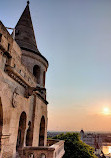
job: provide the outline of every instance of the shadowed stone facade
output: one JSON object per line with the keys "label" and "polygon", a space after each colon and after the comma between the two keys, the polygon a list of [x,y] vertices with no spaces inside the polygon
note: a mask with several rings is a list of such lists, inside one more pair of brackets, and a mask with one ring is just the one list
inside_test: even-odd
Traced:
{"label": "shadowed stone facade", "polygon": [[0,158],[14,158],[18,157],[22,158],[33,158],[31,157],[40,158],[62,158],[64,151],[64,142],[62,141],[53,140],[47,141],[47,119],[48,121],[47,112],[47,106],[48,102],[46,100],[45,77],[46,72],[48,67],[48,62],[46,58],[42,56],[37,47],[30,13],[29,6],[28,2],[27,5],[17,24],[15,28],[15,41],[0,20]]}

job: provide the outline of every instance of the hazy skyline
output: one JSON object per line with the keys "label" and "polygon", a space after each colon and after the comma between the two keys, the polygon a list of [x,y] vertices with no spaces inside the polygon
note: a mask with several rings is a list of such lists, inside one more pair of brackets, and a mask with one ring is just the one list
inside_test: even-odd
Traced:
{"label": "hazy skyline", "polygon": [[[75,131],[83,129],[90,131],[111,131],[111,112],[110,114],[111,108],[111,1],[109,0],[63,0],[30,0],[30,9],[38,48],[43,55],[47,58],[49,62],[49,66],[48,71],[46,76],[47,100],[49,101],[48,110],[48,130],[60,130],[64,131],[68,130]],[[14,27],[19,19],[26,5],[27,1],[19,0],[5,0],[1,1],[0,10],[0,19],[6,27]],[[109,107],[109,113],[106,115],[102,112],[105,107]]]}

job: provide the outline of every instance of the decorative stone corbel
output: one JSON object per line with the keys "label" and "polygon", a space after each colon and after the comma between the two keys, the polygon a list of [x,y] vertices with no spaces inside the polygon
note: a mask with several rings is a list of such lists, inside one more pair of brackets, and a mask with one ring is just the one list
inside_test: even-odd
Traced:
{"label": "decorative stone corbel", "polygon": [[31,96],[35,90],[36,91],[37,91],[41,93],[46,89],[38,86],[36,87],[27,87],[25,91],[25,97],[28,98],[30,97],[28,96]]}

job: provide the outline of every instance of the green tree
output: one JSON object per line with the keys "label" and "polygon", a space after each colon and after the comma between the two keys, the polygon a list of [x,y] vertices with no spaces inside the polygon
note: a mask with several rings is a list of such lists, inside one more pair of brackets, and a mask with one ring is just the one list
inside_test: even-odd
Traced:
{"label": "green tree", "polygon": [[63,140],[65,141],[64,146],[65,150],[65,154],[63,158],[97,158],[94,154],[94,149],[90,146],[81,141],[80,138],[79,134],[75,133],[65,133],[67,134],[61,133],[63,134],[58,135],[55,137],[54,138],[54,139],[58,139]]}

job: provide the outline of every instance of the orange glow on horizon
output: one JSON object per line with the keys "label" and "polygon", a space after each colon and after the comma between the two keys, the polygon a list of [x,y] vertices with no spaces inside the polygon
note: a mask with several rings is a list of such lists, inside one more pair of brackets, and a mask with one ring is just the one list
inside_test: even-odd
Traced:
{"label": "orange glow on horizon", "polygon": [[98,101],[92,102],[85,104],[87,103],[82,104],[81,107],[77,106],[76,103],[71,104],[68,106],[64,102],[64,106],[59,106],[55,107],[49,106],[49,117],[48,130],[57,131],[80,131],[82,127],[84,130],[85,131],[111,131],[111,126],[108,125],[111,123],[111,100],[100,100]]}

